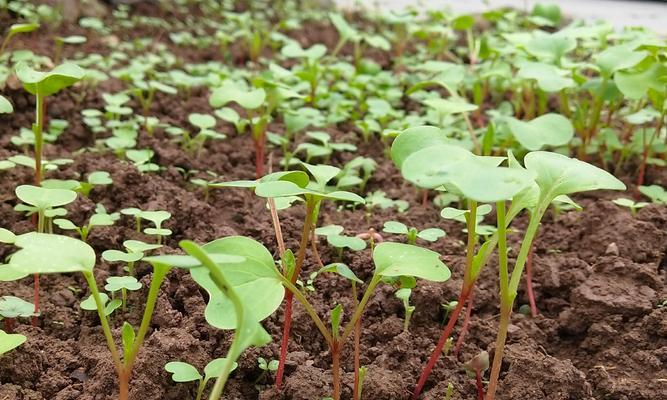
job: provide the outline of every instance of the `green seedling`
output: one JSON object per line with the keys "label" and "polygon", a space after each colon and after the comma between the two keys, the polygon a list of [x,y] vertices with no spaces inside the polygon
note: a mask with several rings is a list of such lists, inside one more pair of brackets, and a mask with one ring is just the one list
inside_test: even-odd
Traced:
{"label": "green seedling", "polygon": [[137,279],[132,276],[113,276],[106,279],[107,283],[104,288],[108,292],[112,293],[112,300],[114,297],[114,293],[120,290],[121,292],[121,303],[123,311],[126,311],[127,301],[127,291],[136,291],[141,289],[142,285]]}
{"label": "green seedling", "polygon": [[142,225],[141,220],[141,216],[142,210],[138,208],[134,207],[128,207],[130,208],[121,209],[120,212],[123,215],[127,215],[133,217],[135,220],[135,228],[136,232],[140,233]]}
{"label": "green seedling", "polygon": [[380,35],[376,35],[368,34],[358,30],[350,25],[341,14],[335,13],[330,13],[329,17],[332,23],[336,28],[339,34],[339,40],[332,53],[332,57],[336,56],[347,42],[352,42],[354,47],[353,55],[356,69],[360,70],[362,66],[362,62],[363,46],[366,45],[386,51],[390,51],[391,45],[387,39]]}
{"label": "green seedling", "polygon": [[27,338],[26,336],[19,334],[11,334],[4,331],[0,329],[0,356],[1,356],[18,347],[25,342],[26,342]]}
{"label": "green seedling", "polygon": [[662,186],[656,185],[651,185],[649,186],[639,186],[640,193],[644,195],[650,199],[652,203],[659,204],[667,204],[667,192]]}
{"label": "green seedling", "polygon": [[401,287],[395,292],[395,297],[402,301],[404,308],[405,313],[404,320],[404,332],[408,332],[409,328],[410,319],[415,310],[415,306],[410,305],[409,299],[412,293],[412,289],[416,286],[416,280],[411,277],[402,277],[399,279]]}
{"label": "green seedling", "polygon": [[54,38],[55,45],[54,56],[54,63],[57,64],[60,62],[62,51],[62,49],[65,44],[70,45],[78,45],[86,43],[87,39],[85,36],[75,35],[64,37],[58,36]]}
{"label": "green seedling", "polygon": [[[48,215],[47,213],[58,207],[68,204],[74,201],[77,196],[76,192],[70,190],[54,189],[49,189],[28,185],[21,185],[15,188],[16,197],[26,204],[19,204],[14,208],[18,211],[25,211],[31,214],[37,213],[37,233],[45,233]],[[39,315],[39,274],[34,274],[34,314]]]}
{"label": "green seedling", "polygon": [[415,244],[418,238],[424,240],[431,242],[434,242],[447,234],[442,229],[436,228],[428,228],[420,231],[413,227],[408,228],[405,224],[395,221],[388,221],[384,223],[383,232],[407,236],[407,244]]}
{"label": "green seedling", "polygon": [[15,320],[18,318],[28,318],[35,317],[34,305],[31,303],[14,296],[2,296],[0,299],[0,319],[4,321],[4,325],[6,333],[13,333]]}
{"label": "green seedling", "polygon": [[151,161],[154,155],[154,151],[150,149],[133,149],[125,151],[125,155],[135,166],[140,172],[152,172],[159,171],[160,167],[156,164]]}
{"label": "green seedling", "polygon": [[206,176],[211,178],[208,180],[201,178],[193,178],[189,181],[194,184],[203,188],[204,196],[204,202],[208,203],[210,196],[210,191],[212,187],[211,185],[215,180],[219,180],[220,176],[216,173],[212,171],[206,171]]}
{"label": "green seedling", "polygon": [[[95,305],[104,335],[118,376],[120,400],[128,400],[132,370],[149,328],[160,287],[171,267],[164,264],[154,263],[152,278],[141,323],[137,331],[126,321],[121,328],[121,349],[117,346],[109,324],[108,315],[121,305],[121,300],[108,302],[108,295],[99,292],[93,272],[96,261],[95,252],[90,246],[81,240],[59,235],[33,232],[15,236],[13,244],[19,249],[10,258],[8,263],[2,269],[10,269],[18,276],[32,274],[43,274],[82,273],[91,292],[92,301]],[[225,260],[232,263],[240,262],[243,258],[230,256]],[[81,307],[87,307],[85,300]]]}
{"label": "green seedling", "polygon": [[[314,165],[303,163],[304,168],[314,177],[312,182],[308,174],[301,171],[281,172],[270,174],[257,181],[241,181],[221,183],[215,187],[237,187],[254,188],[255,194],[259,196],[271,199],[299,197],[303,199],[306,205],[306,214],[299,247],[293,268],[288,269],[286,264],[283,268],[283,274],[294,285],[299,277],[305,257],[305,253],[311,234],[315,229],[321,203],[324,200],[335,200],[356,203],[363,203],[363,199],[357,195],[349,192],[334,190],[326,184],[340,173],[340,168],[324,165]],[[281,349],[280,365],[276,378],[276,387],[281,387],[291,322],[293,294],[289,291],[286,296],[285,313],[285,319]],[[274,218],[274,229],[279,232],[279,227]]]}
{"label": "green seedling", "polygon": [[[119,308],[122,306],[122,299],[111,299],[105,292],[100,292],[99,295],[100,304],[102,305],[104,312],[105,317],[108,317]],[[98,305],[94,295],[92,294],[87,297],[87,298],[80,302],[81,309],[89,311],[98,311]]]}
{"label": "green seedling", "polygon": [[317,95],[318,85],[321,79],[322,72],[322,67],[320,60],[327,52],[327,47],[321,44],[316,44],[307,49],[303,49],[297,41],[291,41],[281,49],[281,54],[288,58],[295,58],[303,60],[301,66],[294,74],[299,78],[308,83],[310,90],[307,100],[313,107],[317,107]]}
{"label": "green seedling", "polygon": [[6,98],[4,96],[0,95],[0,114],[5,114],[12,113],[14,110],[12,105],[10,101]]}
{"label": "green seedling", "polygon": [[267,92],[262,88],[252,89],[248,90],[231,81],[225,81],[222,86],[213,90],[209,99],[210,105],[215,108],[220,108],[231,102],[235,102],[245,110],[248,119],[255,148],[255,153],[256,177],[258,178],[264,175],[266,128],[270,120],[272,111],[276,106],[266,102],[267,98]]}
{"label": "green seedling", "polygon": [[134,87],[130,91],[131,94],[135,96],[141,107],[144,115],[148,114],[152,106],[156,92],[158,92],[170,95],[175,95],[179,92],[177,89],[171,86],[155,80],[150,80],[147,82],[143,80],[134,80],[133,83]]}
{"label": "green seedling", "polygon": [[[504,158],[485,156],[477,156],[462,148],[449,144],[447,138],[442,136],[426,137],[409,130],[399,135],[392,146],[392,159],[406,179],[419,186],[427,188],[443,187],[448,191],[468,199],[468,210],[465,214],[468,238],[466,264],[463,283],[456,308],[452,313],[435,350],[420,377],[413,394],[413,399],[417,399],[465,304],[469,299],[479,273],[497,244],[499,248],[501,267],[501,316],[506,315],[502,319],[499,333],[506,332],[509,316],[528,253],[543,214],[556,196],[575,192],[602,188],[623,189],[624,185],[608,173],[587,164],[558,154],[538,151],[530,153],[525,158],[527,169],[523,169],[510,153],[509,167],[498,167]],[[522,246],[523,255],[513,270],[511,284],[506,271],[506,230],[509,222],[524,209],[530,210],[531,219]],[[478,203],[495,203],[499,221],[497,227],[498,231],[482,244],[476,254],[476,229]],[[489,393],[493,396],[498,377],[492,372]],[[505,202],[512,200],[508,218],[505,217]],[[502,349],[498,349],[495,356],[502,358]],[[504,347],[504,336],[499,336],[499,341]],[[449,154],[444,159],[441,154]],[[541,182],[545,189],[539,187]]]}
{"label": "green seedling", "polygon": [[169,236],[173,233],[170,229],[162,228],[162,223],[172,217],[170,212],[164,211],[141,211],[138,215],[140,218],[149,221],[153,223],[155,227],[153,228],[146,228],[142,231],[146,234],[151,235],[156,237],[156,244],[161,245],[163,240],[163,236]]}
{"label": "green seedling", "polygon": [[53,223],[61,229],[66,230],[75,230],[80,236],[81,240],[85,242],[93,228],[97,226],[112,226],[120,217],[120,213],[108,213],[102,204],[97,204],[95,212],[89,219],[87,225],[77,226],[71,221],[67,219],[54,219]]}
{"label": "green seedling", "polygon": [[391,208],[395,208],[398,213],[404,213],[409,208],[409,204],[407,201],[398,199],[399,200],[394,200],[387,197],[385,191],[378,190],[368,194],[365,199],[365,204],[367,211],[367,218],[372,214],[372,209],[378,207],[383,210]]}
{"label": "green seedling", "polygon": [[87,177],[85,182],[79,182],[79,186],[75,190],[82,194],[83,196],[88,197],[90,193],[95,186],[103,186],[112,185],[113,181],[109,173],[105,171],[95,171],[90,173]]}
{"label": "green seedling", "polygon": [[18,24],[14,24],[10,26],[8,31],[5,37],[0,46],[0,56],[2,56],[8,44],[12,38],[16,35],[20,33],[29,33],[36,30],[41,26],[37,23],[22,23]]}
{"label": "green seedling", "polygon": [[618,198],[611,201],[618,206],[629,208],[633,216],[636,216],[638,210],[648,205],[648,202],[636,202],[630,199],[624,198]]}
{"label": "green seedling", "polygon": [[258,366],[262,371],[267,372],[274,372],[277,370],[278,366],[278,360],[273,359],[269,361],[268,361],[262,357],[260,357],[256,360],[258,361]]}
{"label": "green seedling", "polygon": [[209,323],[218,328],[235,330],[234,338],[219,374],[209,396],[209,400],[219,399],[235,362],[243,351],[250,346],[260,346],[270,342],[271,338],[258,322],[272,314],[282,301],[285,291],[281,284],[282,275],[276,268],[273,258],[266,248],[257,242],[245,237],[229,237],[210,242],[201,247],[190,241],[183,241],[179,244],[190,255],[186,256],[166,255],[146,258],[152,265],[172,265],[188,268],[194,280],[209,293],[210,299],[205,312],[205,317]]}
{"label": "green seedling", "polygon": [[[56,141],[61,134],[65,131],[69,124],[66,120],[52,119],[46,132],[44,132],[43,137],[44,142],[52,143]],[[27,146],[35,144],[35,136],[33,131],[25,128],[21,128],[19,135],[14,136],[10,139],[11,143],[18,147],[24,147],[24,152],[27,153]]]}
{"label": "green seedling", "polygon": [[81,68],[74,64],[63,64],[56,67],[49,72],[40,72],[32,69],[24,62],[16,64],[16,74],[26,91],[36,96],[36,122],[32,125],[35,141],[34,151],[35,155],[35,185],[40,185],[42,178],[42,157],[44,121],[46,113],[45,104],[45,99],[49,96],[57,93],[81,80],[85,76],[85,72]]}
{"label": "green seedling", "polygon": [[488,370],[490,364],[489,359],[489,355],[487,351],[483,351],[464,364],[464,369],[465,367],[467,373],[472,375],[475,377],[477,390],[477,400],[484,400],[484,388],[482,380],[482,377],[485,371]]}
{"label": "green seedling", "polygon": [[127,263],[126,269],[132,277],[135,275],[134,268],[135,264],[143,258],[145,254],[143,253],[163,247],[161,245],[153,244],[149,244],[136,240],[125,240],[123,245],[127,251],[125,252],[118,250],[107,250],[102,253],[102,257],[105,261],[112,262],[123,262]]}
{"label": "green seedling", "polygon": [[216,121],[214,117],[207,114],[193,113],[188,116],[188,120],[190,124],[200,129],[192,139],[186,131],[185,144],[186,149],[198,155],[203,147],[207,139],[224,139],[226,136],[212,129],[216,126]]}
{"label": "green seedling", "polygon": [[[299,144],[294,152],[295,153],[306,152],[305,162],[310,163],[313,158],[321,158],[324,162],[328,163],[334,151],[346,151],[353,152],[357,150],[356,146],[346,143],[332,143],[330,135],[328,133],[319,131],[312,131],[305,133],[309,138],[318,143],[303,143]],[[294,163],[299,163],[295,159]]]}
{"label": "green seedling", "polygon": [[[210,361],[204,368],[204,376],[202,377],[198,370],[190,364],[179,361],[173,361],[166,364],[164,368],[167,372],[171,373],[171,377],[174,382],[181,383],[197,381],[198,383],[195,400],[201,400],[207,385],[210,380],[219,376],[227,361],[225,358],[220,358]],[[237,368],[238,365],[235,361],[232,365],[230,372],[231,372]]]}
{"label": "green seedling", "polygon": [[355,251],[360,251],[366,249],[366,242],[361,238],[354,236],[353,237],[342,235],[344,228],[338,225],[328,225],[314,229],[314,234],[317,235],[325,236],[329,245],[338,249],[338,258],[342,260],[342,255],[345,248]]}
{"label": "green seedling", "polygon": [[344,188],[354,186],[359,186],[360,191],[364,192],[367,184],[377,167],[377,162],[371,158],[358,156],[344,165],[343,169],[337,178],[337,188]]}

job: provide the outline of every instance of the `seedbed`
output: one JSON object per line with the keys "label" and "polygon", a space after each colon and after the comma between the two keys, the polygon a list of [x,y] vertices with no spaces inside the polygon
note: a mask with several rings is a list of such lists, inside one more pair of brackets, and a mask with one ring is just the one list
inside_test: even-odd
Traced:
{"label": "seedbed", "polygon": [[[12,318],[8,312],[21,308],[6,297],[0,298],[1,328],[27,340],[0,356],[0,399],[60,400],[149,399],[178,400],[214,397],[226,379],[221,399],[304,400],[335,399],[662,399],[667,390],[667,297],[664,256],[667,245],[665,114],[665,41],[639,30],[614,33],[604,25],[572,25],[553,7],[540,5],[530,15],[503,9],[476,16],[410,13],[383,18],[370,13],[343,13],[307,2],[247,2],[184,1],[112,7],[102,5],[103,15],[67,21],[54,5],[15,0],[0,4],[0,25],[17,31],[0,56],[0,78],[7,71],[2,93],[14,110],[0,115],[1,233],[0,294],[31,302]],[[70,69],[57,76],[57,91],[45,95],[44,189],[35,185],[35,169],[18,156],[35,157],[36,93],[47,89],[23,68],[49,72],[62,62]],[[286,316],[291,322],[284,362],[280,364]],[[32,316],[35,300],[34,273],[39,273],[39,315]],[[269,198],[276,209],[286,252],[277,236]],[[534,316],[524,266],[531,266]],[[57,63],[55,37],[75,37],[63,43]],[[90,278],[107,297],[94,301]],[[288,292],[296,294],[291,315],[285,312]],[[115,364],[105,337],[112,339],[119,354]],[[506,342],[496,346],[498,332],[507,332]],[[126,393],[121,389],[123,372],[130,378]],[[15,23],[40,23],[39,27],[16,28]],[[362,371],[355,375],[355,346]],[[238,350],[239,338],[254,338]],[[68,121],[61,133],[53,122]],[[445,350],[433,354],[440,338]],[[158,286],[159,270],[169,270]]]}

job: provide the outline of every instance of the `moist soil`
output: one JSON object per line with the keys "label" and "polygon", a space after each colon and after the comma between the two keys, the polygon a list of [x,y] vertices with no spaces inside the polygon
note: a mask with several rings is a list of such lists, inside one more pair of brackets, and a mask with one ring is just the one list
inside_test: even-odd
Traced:
{"label": "moist soil", "polygon": [[[527,300],[522,290],[510,326],[498,399],[588,400],[592,399],[663,400],[667,392],[667,308],[657,306],[666,298],[664,257],[667,246],[667,208],[650,204],[635,215],[611,203],[618,193],[600,192],[575,197],[585,210],[545,216],[534,250],[534,286],[539,314],[535,319],[517,311]],[[111,186],[95,188],[88,198],[80,197],[70,209],[69,219],[81,224],[99,202],[112,212],[127,207],[170,211],[173,217],[164,225],[174,232],[167,240],[164,252],[178,252],[178,240],[191,239],[201,243],[229,235],[247,235],[278,252],[271,221],[263,201],[243,189],[213,190],[207,203],[200,189],[188,183],[179,169],[217,172],[222,180],[253,179],[254,155],[250,136],[235,136],[232,127],[219,122],[218,130],[229,134],[226,140],[209,142],[196,157],[185,152],[159,129],[152,137],[142,131],[137,148],[152,148],[163,171],[143,174],[110,152],[75,152],[93,142],[81,120],[81,109],[102,107],[101,92],[122,89],[122,85],[110,79],[79,102],[67,91],[49,100],[48,117],[69,120],[70,126],[57,143],[45,146],[46,158],[69,157],[75,162],[50,175],[59,178],[79,178],[92,171],[107,170],[114,180]],[[442,220],[434,203],[421,204],[421,194],[405,182],[386,154],[386,145],[373,137],[367,144],[346,124],[328,129],[335,139],[357,144],[361,155],[374,158],[379,164],[366,190],[384,190],[389,198],[409,200],[410,208],[402,215],[394,211],[339,208],[330,204],[323,206],[318,225],[341,224],[349,236],[373,228],[379,232],[386,220],[397,220],[416,227],[441,227],[448,235],[435,243],[418,243],[439,252],[452,271],[452,279],[445,283],[420,282],[410,298],[416,309],[407,332],[403,332],[403,307],[389,286],[380,286],[370,301],[362,320],[361,363],[369,368],[362,392],[365,400],[407,399],[440,334],[445,316],[440,305],[456,299],[462,282],[464,258],[463,225]],[[79,275],[41,276],[42,313],[37,328],[21,320],[15,330],[29,337],[26,343],[0,360],[0,400],[104,400],[117,398],[117,381],[96,313],[80,310],[79,303],[89,293],[84,279]],[[183,360],[201,368],[211,359],[224,356],[231,340],[231,333],[208,326],[203,314],[207,296],[185,271],[173,270],[162,286],[149,333],[132,374],[131,400],[181,400],[194,398],[195,384],[174,384],[163,367],[168,361]],[[281,309],[262,323],[274,339],[270,345],[245,351],[226,388],[224,399],[318,400],[331,392],[330,354],[324,341],[301,306],[296,303],[283,392],[273,390],[273,376],[258,369],[257,358],[278,359],[283,317]],[[478,281],[470,328],[458,359],[451,354],[439,360],[424,390],[423,399],[443,399],[449,382],[455,386],[454,399],[476,399],[474,379],[466,375],[463,364],[481,351],[493,352],[498,316],[497,262],[493,258]],[[19,89],[6,89],[16,113],[0,117],[0,158],[22,153],[10,143],[10,137],[34,119],[34,100]],[[16,201],[12,188],[32,181],[31,170],[18,168],[1,173],[0,218],[3,226],[19,234],[32,230],[31,222],[13,210]],[[186,98],[158,96],[150,113],[169,123],[187,127],[187,115],[192,112],[211,112],[207,90],[199,89]],[[352,310],[349,283],[334,276],[319,277],[308,297],[324,320],[337,302]],[[148,239],[135,231],[133,219],[124,217],[115,226],[95,228],[88,239],[98,254],[107,249],[121,249],[124,239]],[[123,319],[138,326],[152,272],[146,264],[136,271],[145,288],[130,294],[127,313],[117,312],[110,318],[117,338]],[[279,212],[287,246],[296,250],[304,214],[303,206]],[[333,47],[338,39],[332,26],[315,23],[291,34],[305,46],[319,40]],[[362,280],[369,280],[374,267],[368,250],[343,253],[343,259]],[[351,399],[353,376],[351,340],[343,353],[343,399]],[[0,285],[1,293],[32,300],[32,278]],[[94,273],[100,286],[108,276],[122,274],[122,265],[99,260]],[[199,59],[192,49],[170,48],[183,59],[203,61],[222,57],[205,49]],[[518,240],[528,221],[520,217],[510,238],[511,259],[518,253]],[[49,54],[52,48],[27,36],[13,44]],[[338,261],[338,254],[319,238],[319,254],[325,263]],[[661,170],[649,170],[647,183],[667,185],[667,175]],[[302,277],[320,268],[309,249]],[[87,45],[87,51],[109,51],[93,38]],[[338,166],[354,156],[346,153],[335,155],[331,162]],[[269,130],[282,132],[282,122],[276,121]],[[0,256],[7,257],[12,249],[3,245]],[[379,54],[378,61],[390,62],[389,54]],[[274,171],[281,155],[274,149]],[[241,53],[233,59],[242,64],[246,59]],[[385,240],[400,241],[400,237],[385,235]]]}

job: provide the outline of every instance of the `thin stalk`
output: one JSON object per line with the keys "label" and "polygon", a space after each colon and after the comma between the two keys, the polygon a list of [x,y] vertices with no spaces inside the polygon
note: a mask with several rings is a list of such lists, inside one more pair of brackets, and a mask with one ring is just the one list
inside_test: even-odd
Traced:
{"label": "thin stalk", "polygon": [[[355,325],[354,336],[354,379],[353,396],[353,400],[360,400],[360,347],[361,325],[361,319],[359,319]],[[359,303],[357,295],[356,282],[352,281],[352,293],[356,310],[357,307],[358,309]]]}
{"label": "thin stalk", "polygon": [[288,280],[284,277],[280,276],[279,278],[285,287],[288,292],[293,294],[294,296],[304,308],[306,312],[311,318],[329,346],[331,346],[333,342],[333,337],[322,320],[321,319],[312,305],[298,288]]}
{"label": "thin stalk", "polygon": [[532,317],[536,317],[538,313],[532,282],[533,253],[534,253],[532,245],[526,261],[526,288],[530,306],[531,314]]}
{"label": "thin stalk", "polygon": [[481,372],[478,368],[475,372],[476,378],[477,396],[477,400],[484,400],[484,392],[482,380],[482,376]]}
{"label": "thin stalk", "polygon": [[467,303],[465,316],[463,324],[456,343],[455,348],[453,353],[456,358],[458,358],[460,351],[465,339],[467,333],[469,329],[469,324],[473,307],[474,297],[474,286],[473,286]]}
{"label": "thin stalk", "polygon": [[[306,214],[301,237],[300,244],[296,259],[296,264],[289,281],[293,285],[296,283],[304,262],[306,249],[308,244],[309,234],[312,227],[314,211],[318,201],[311,197],[308,197],[306,207]],[[289,340],[289,335],[291,327],[293,296],[296,294],[292,291],[287,291],[285,298],[285,307],[283,333],[281,345],[281,350],[278,369],[276,373],[276,379],[275,384],[277,389],[280,390],[283,380],[284,370]]]}
{"label": "thin stalk", "polygon": [[120,357],[106,316],[104,310],[104,305],[100,298],[100,294],[98,289],[92,272],[82,272],[89,286],[94,300],[95,301],[98,314],[104,335],[116,369],[119,376],[123,371],[123,364]]}
{"label": "thin stalk", "polygon": [[333,394],[332,396],[334,400],[340,400],[341,390],[341,385],[340,362],[341,344],[338,340],[334,340],[333,345],[331,348],[332,358],[332,366],[333,388]]}
{"label": "thin stalk", "polygon": [[457,301],[457,305],[454,310],[450,315],[449,320],[443,331],[437,344],[420,376],[413,392],[412,399],[416,400],[419,396],[429,376],[456,324],[459,316],[471,292],[477,276],[471,276],[471,272],[474,255],[474,251],[476,238],[475,230],[476,226],[477,202],[471,200],[469,203],[469,214],[467,218],[468,241],[467,245],[466,264],[462,288]]}
{"label": "thin stalk", "polygon": [[344,343],[360,319],[367,304],[373,292],[376,287],[381,281],[381,275],[373,275],[373,276],[369,284],[364,293],[364,295],[356,308],[354,313],[350,321],[346,324],[342,334],[340,337],[340,342]]}
{"label": "thin stalk", "polygon": [[466,123],[467,128],[473,144],[474,149],[476,154],[480,155],[482,152],[481,147],[478,140],[474,130],[474,128],[471,122],[467,112],[463,112],[462,114],[464,119]]}
{"label": "thin stalk", "polygon": [[501,305],[501,312],[495,351],[487,395],[487,400],[493,400],[497,389],[504,348],[513,305],[526,261],[535,236],[539,227],[540,221],[550,202],[541,199],[537,208],[531,215],[527,229],[510,279],[508,271],[506,233],[504,219],[504,203],[500,207],[500,201],[497,208],[498,220],[499,275],[500,279]]}

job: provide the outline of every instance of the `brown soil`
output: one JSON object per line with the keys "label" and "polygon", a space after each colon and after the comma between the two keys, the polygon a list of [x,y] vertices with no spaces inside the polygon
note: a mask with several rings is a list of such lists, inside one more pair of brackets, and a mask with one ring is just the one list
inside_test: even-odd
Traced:
{"label": "brown soil", "polygon": [[[667,309],[656,306],[667,297],[664,254],[667,247],[667,208],[650,205],[634,216],[611,203],[617,193],[598,193],[576,197],[586,210],[546,217],[534,250],[535,288],[540,315],[535,319],[514,313],[501,378],[501,400],[586,400],[590,399],[663,400],[667,389]],[[178,252],[178,241],[185,238],[203,242],[229,235],[248,235],[277,252],[269,214],[261,201],[245,190],[214,190],[207,204],[200,190],[187,183],[175,167],[215,171],[226,180],[253,178],[254,164],[250,137],[233,135],[231,127],[220,124],[219,129],[231,135],[225,140],[211,143],[194,159],[158,131],[152,138],[142,132],[139,148],[153,148],[156,162],[168,168],[156,174],[142,174],[110,153],[72,153],[92,140],[81,122],[80,109],[101,106],[101,87],[78,105],[67,92],[50,101],[49,116],[70,120],[70,127],[57,144],[46,146],[47,157],[68,156],[76,161],[52,176],[72,179],[95,170],[110,171],[114,181],[111,187],[94,189],[89,198],[80,198],[69,210],[74,222],[84,221],[99,201],[112,211],[127,207],[169,210],[173,216],[165,226],[173,230],[165,251]],[[374,138],[370,144],[358,143],[361,155],[373,157],[380,163],[367,190],[384,190],[390,197],[410,200],[411,208],[403,216],[377,209],[366,219],[363,210],[338,209],[329,204],[322,209],[319,225],[334,223],[344,225],[348,235],[382,227],[383,222],[394,218],[416,227],[442,227],[449,235],[434,244],[419,243],[441,253],[454,274],[446,284],[420,282],[411,299],[416,308],[408,333],[403,331],[403,308],[390,287],[380,286],[364,313],[361,362],[369,368],[363,391],[365,400],[407,399],[440,333],[443,314],[440,304],[455,299],[462,281],[463,226],[442,220],[435,205],[420,207],[417,191],[404,183],[394,165],[383,156],[383,144]],[[35,400],[113,400],[118,386],[96,314],[81,310],[78,304],[88,293],[82,276],[42,276],[42,311],[40,328],[22,321],[16,330],[29,338],[26,344],[1,358],[0,367],[0,399]],[[203,317],[206,296],[185,271],[172,271],[162,288],[150,331],[132,376],[132,400],[180,400],[193,398],[194,384],[174,384],[163,366],[171,360],[184,360],[201,368],[212,358],[224,356],[232,335],[208,326]],[[283,314],[279,311],[263,323],[274,338],[270,345],[245,352],[226,389],[225,399],[256,399],[317,400],[330,394],[330,353],[302,307],[296,304],[284,392],[276,393],[271,385],[273,378],[257,368],[257,357],[277,359]],[[451,355],[440,359],[424,391],[424,399],[443,399],[449,382],[455,386],[455,399],[475,399],[474,381],[465,374],[462,363],[484,350],[493,351],[497,321],[498,283],[493,259],[479,280],[470,330],[459,361]],[[31,182],[30,170],[18,168],[4,173],[0,218],[2,225],[20,234],[31,229],[31,223],[14,211],[14,186]],[[0,157],[21,153],[8,143],[10,136],[33,119],[33,100],[18,89],[6,93],[18,109],[14,114],[0,117]],[[159,96],[151,112],[165,121],[185,125],[188,113],[210,111],[205,90],[199,90],[186,100]],[[307,295],[323,317],[339,302],[349,311],[353,309],[347,282],[330,276],[316,281],[316,291]],[[88,241],[99,254],[106,249],[119,249],[123,240],[144,237],[134,231],[133,220],[123,217],[115,227],[94,229]],[[304,212],[299,206],[280,213],[288,248],[296,248]],[[115,313],[112,320],[117,338],[123,319],[138,325],[146,288],[130,295],[128,313]],[[368,250],[358,253],[346,252],[342,259],[363,279],[369,279],[373,267]],[[1,284],[1,293],[32,299],[32,280]],[[351,398],[353,368],[349,342],[343,356],[344,398]],[[99,260],[95,274],[100,285],[108,275],[119,274],[121,266]],[[329,131],[352,142],[359,137],[342,125]],[[325,263],[338,258],[322,239],[318,248]],[[319,25],[304,27],[302,43],[310,43],[310,33],[322,31]],[[150,281],[150,268],[144,264],[137,270],[145,287]],[[665,184],[667,174],[651,170],[649,182]],[[318,268],[309,251],[303,276]],[[516,256],[518,235],[512,235],[512,256]],[[344,162],[350,155],[334,156],[334,163]],[[332,47],[337,40],[317,37]],[[7,256],[12,250],[4,245],[0,255]],[[91,49],[104,49],[103,44],[92,42]],[[522,292],[517,306],[527,302]],[[525,219],[516,224],[519,230],[525,227]],[[194,58],[190,48],[183,57]]]}

